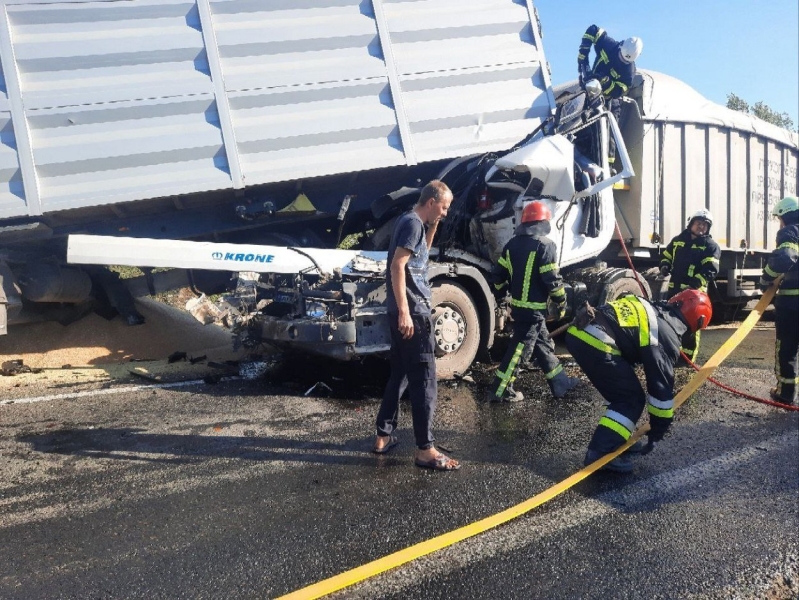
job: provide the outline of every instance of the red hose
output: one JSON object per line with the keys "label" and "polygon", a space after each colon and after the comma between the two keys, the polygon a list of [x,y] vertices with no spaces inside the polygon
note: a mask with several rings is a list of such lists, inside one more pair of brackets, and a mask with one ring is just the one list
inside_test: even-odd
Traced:
{"label": "red hose", "polygon": [[[799,411],[799,406],[795,406],[764,399],[746,393],[726,385],[709,376],[707,380],[726,391],[745,398],[758,402],[791,411]],[[620,241],[629,266],[632,271],[644,297],[649,300],[650,297],[639,278],[637,272],[634,267],[630,256],[628,252],[617,221],[615,225],[616,231]],[[689,359],[686,354],[681,351],[682,358],[697,372],[701,369]]]}

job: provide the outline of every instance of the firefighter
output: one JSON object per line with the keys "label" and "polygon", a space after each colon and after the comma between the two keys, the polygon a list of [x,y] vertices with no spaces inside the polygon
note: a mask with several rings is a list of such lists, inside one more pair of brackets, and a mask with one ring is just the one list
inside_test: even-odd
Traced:
{"label": "firefighter", "polygon": [[[710,232],[713,222],[712,214],[707,209],[700,209],[691,216],[685,230],[671,240],[663,253],[660,264],[660,271],[663,278],[671,276],[668,286],[667,299],[686,289],[695,289],[706,293],[709,281],[714,279],[718,273],[721,251],[719,246],[712,238]],[[689,332],[683,340],[682,350],[693,362],[698,354],[700,339],[700,331],[693,334]]]}
{"label": "firefighter", "polygon": [[[687,289],[674,296],[667,302],[651,302],[631,294],[596,308],[587,306],[579,310],[574,323],[567,331],[566,344],[573,357],[600,393],[609,404],[592,437],[584,461],[586,465],[615,450],[629,439],[645,406],[649,414],[650,429],[646,448],[642,443],[632,447],[633,452],[648,451],[663,438],[673,419],[674,405],[673,401],[674,367],[679,358],[680,341],[685,331],[698,331],[707,325],[713,315],[709,297],[701,291]],[[629,457],[622,454],[602,468],[618,472],[629,472],[634,468]],[[635,370],[635,364],[642,364],[646,379],[646,391],[642,388]]]}
{"label": "firefighter", "polygon": [[[641,53],[644,45],[640,38],[634,36],[618,43],[601,28],[592,24],[583,35],[578,52],[578,70],[581,86],[590,79],[597,79],[602,87],[603,96],[609,109],[618,122],[620,118],[621,108],[620,98],[628,94],[636,71],[635,61]],[[615,157],[615,140],[611,136],[609,148],[609,164],[613,164]],[[589,71],[589,56],[592,45],[596,54],[592,68]]]}
{"label": "firefighter", "polygon": [[799,361],[799,270],[797,263],[799,259],[799,199],[795,197],[784,197],[775,206],[771,214],[779,219],[780,225],[776,238],[776,247],[770,256],[762,274],[759,286],[764,291],[773,284],[774,279],[784,273],[784,277],[777,292],[775,303],[776,313],[775,319],[776,335],[775,368],[777,386],[769,392],[774,401],[791,404],[797,403],[797,387],[799,380],[797,369]]}
{"label": "firefighter", "polygon": [[513,388],[519,363],[526,345],[531,348],[534,359],[543,372],[554,397],[561,398],[578,383],[578,379],[567,376],[554,353],[554,346],[546,326],[547,298],[551,299],[561,319],[565,314],[566,295],[556,262],[556,246],[547,236],[551,229],[549,221],[553,217],[546,204],[540,201],[532,201],[524,207],[520,224],[513,237],[505,246],[492,274],[492,281],[497,292],[503,292],[509,284],[511,312],[513,319],[513,331],[509,346],[486,395],[488,401],[521,401],[524,395]]}

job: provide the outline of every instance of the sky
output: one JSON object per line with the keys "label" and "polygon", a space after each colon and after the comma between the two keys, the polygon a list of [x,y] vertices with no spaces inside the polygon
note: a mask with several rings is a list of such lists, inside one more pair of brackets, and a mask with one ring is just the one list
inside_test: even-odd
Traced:
{"label": "sky", "polygon": [[725,105],[728,93],[733,93],[752,105],[760,100],[779,113],[786,112],[799,128],[799,0],[625,0],[532,0],[538,11],[544,35],[543,44],[546,57],[551,66],[554,85],[577,77],[577,50],[583,33],[590,24],[597,24],[618,41],[635,35],[644,41],[643,52],[636,62],[638,68],[654,70],[670,75],[688,84],[709,100]]}

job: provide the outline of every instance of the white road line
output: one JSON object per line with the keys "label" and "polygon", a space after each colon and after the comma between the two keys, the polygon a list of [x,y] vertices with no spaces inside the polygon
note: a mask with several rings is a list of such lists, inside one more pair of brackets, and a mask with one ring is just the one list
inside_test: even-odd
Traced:
{"label": "white road line", "polygon": [[[182,387],[186,387],[194,385],[203,384],[204,380],[193,380],[188,381],[132,386],[117,388],[108,388],[89,391],[25,398],[4,400],[0,401],[0,406],[14,404],[23,404],[90,397],[95,396],[109,395],[142,391],[150,389],[161,389]],[[225,377],[219,381],[224,381],[238,378],[234,377]]]}

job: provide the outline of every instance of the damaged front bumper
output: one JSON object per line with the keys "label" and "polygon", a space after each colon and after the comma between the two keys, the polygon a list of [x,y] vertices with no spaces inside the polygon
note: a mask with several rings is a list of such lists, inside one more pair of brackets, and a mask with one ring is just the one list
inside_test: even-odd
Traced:
{"label": "damaged front bumper", "polygon": [[368,355],[384,354],[390,350],[390,337],[386,310],[357,311],[354,320],[342,321],[334,321],[295,317],[296,318],[263,316],[257,318],[261,340],[282,350],[306,352],[339,360],[350,360]]}

